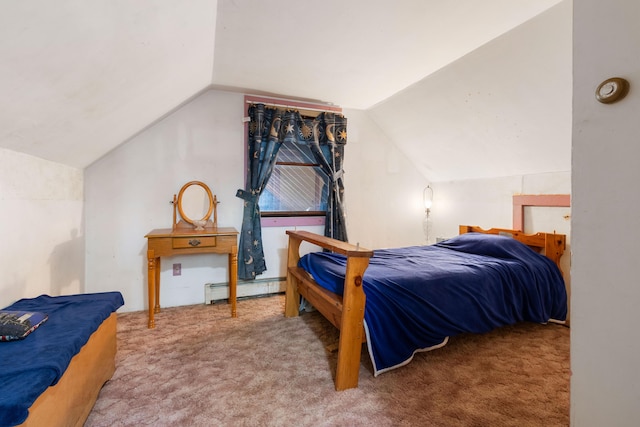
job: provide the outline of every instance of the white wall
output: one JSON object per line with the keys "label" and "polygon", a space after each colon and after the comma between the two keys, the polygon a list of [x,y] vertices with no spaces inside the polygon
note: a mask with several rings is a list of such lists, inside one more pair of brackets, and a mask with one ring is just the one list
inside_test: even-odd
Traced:
{"label": "white wall", "polygon": [[370,249],[421,244],[425,242],[422,230],[422,221],[424,210],[422,199],[422,192],[428,181],[418,173],[413,163],[403,154],[397,148],[366,113],[358,110],[345,110],[345,115],[348,119],[348,143],[345,149],[345,195],[347,211],[347,226],[349,241]]}
{"label": "white wall", "polygon": [[[198,97],[85,169],[86,231],[86,274],[87,292],[118,290],[125,296],[125,311],[147,309],[146,242],[144,235],[152,229],[172,227],[172,208],[169,202],[185,182],[198,179],[208,184],[221,202],[218,213],[218,225],[241,228],[242,200],[235,197],[236,190],[244,186],[244,100],[241,94],[211,90]],[[345,167],[347,222],[351,240],[367,247],[397,246],[422,242],[421,207],[421,193],[426,181],[416,173],[410,162],[390,144],[363,112],[351,110],[345,113],[349,120]],[[226,259],[219,256],[197,255],[161,259],[161,306],[171,306],[204,302],[204,284],[226,282]],[[263,228],[264,249],[268,270],[258,278],[284,277],[286,262],[286,227]],[[172,276],[172,263],[182,263],[182,276]],[[312,231],[322,233],[322,227],[307,227]]]}
{"label": "white wall", "polygon": [[0,149],[0,234],[2,241],[0,248],[0,308],[8,305],[21,298],[31,298],[43,294],[56,295],[80,293],[84,292],[84,267],[83,180],[81,170],[5,149]]}
{"label": "white wall", "polygon": [[[638,194],[640,147],[638,140],[640,133],[640,90],[640,58],[637,54],[640,43],[640,27],[636,24],[640,13],[640,3],[634,1],[614,0],[603,2],[596,0],[574,1],[573,156],[572,161],[573,201],[573,275],[571,354],[571,423],[575,426],[636,426],[640,417],[640,380],[638,326],[640,322],[640,289],[638,275],[640,228],[640,198]],[[630,80],[631,88],[628,96],[617,104],[606,105],[598,103],[594,96],[595,89],[603,80],[617,76]]]}
{"label": "white wall", "polygon": [[[434,200],[431,214],[433,219],[433,233],[435,237],[447,238],[458,234],[458,225],[476,225],[485,228],[497,227],[502,228],[512,228],[513,223],[512,206],[513,195],[522,194],[571,194],[571,178],[570,171],[554,173],[516,176],[477,180],[442,182],[434,183]],[[555,223],[525,224],[525,232],[555,231],[569,235],[570,227],[568,219],[563,219],[567,212],[558,210],[560,214],[556,219]]]}
{"label": "white wall", "polygon": [[[194,180],[204,181],[218,197],[218,225],[240,228],[242,215],[242,200],[235,197],[236,190],[244,186],[243,95],[226,92],[208,91],[122,145],[85,170],[86,230],[86,276],[87,290],[92,292],[120,290],[125,298],[125,311],[140,310],[147,306],[146,234],[154,228],[171,228],[173,211],[170,201],[185,183]],[[161,305],[165,307],[204,302],[204,283],[226,281],[226,257],[212,255],[194,255],[161,259]],[[182,276],[172,276],[173,262],[182,264]]]}

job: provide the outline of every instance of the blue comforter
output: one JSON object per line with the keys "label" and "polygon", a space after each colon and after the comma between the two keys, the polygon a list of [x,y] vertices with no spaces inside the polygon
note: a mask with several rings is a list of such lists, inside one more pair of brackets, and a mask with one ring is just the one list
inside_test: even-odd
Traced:
{"label": "blue comforter", "polygon": [[125,303],[120,292],[103,293],[53,297],[44,295],[31,299],[22,299],[5,309],[48,313],[48,320],[23,340],[0,343],[0,426],[12,426],[24,422],[28,415],[28,409],[33,403],[48,387],[57,383],[67,368],[72,358],[88,340],[90,336],[109,315]]}
{"label": "blue comforter", "polygon": [[[545,323],[550,320],[564,321],[567,313],[567,295],[562,275],[554,262],[510,237],[477,233],[467,233],[431,246],[419,246],[375,251],[363,278],[366,300],[364,320],[368,347],[375,375],[409,363],[416,352],[429,350],[445,345],[449,337],[463,332],[484,333],[498,327],[522,321]],[[322,287],[341,295],[343,290],[346,262],[345,256],[327,252],[306,254],[299,263]]]}

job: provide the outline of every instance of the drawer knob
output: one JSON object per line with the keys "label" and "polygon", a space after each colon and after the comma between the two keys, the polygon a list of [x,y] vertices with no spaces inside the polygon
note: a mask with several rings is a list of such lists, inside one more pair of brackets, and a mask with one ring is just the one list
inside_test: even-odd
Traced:
{"label": "drawer knob", "polygon": [[198,239],[192,239],[188,241],[189,245],[193,247],[197,246],[201,244],[201,241]]}

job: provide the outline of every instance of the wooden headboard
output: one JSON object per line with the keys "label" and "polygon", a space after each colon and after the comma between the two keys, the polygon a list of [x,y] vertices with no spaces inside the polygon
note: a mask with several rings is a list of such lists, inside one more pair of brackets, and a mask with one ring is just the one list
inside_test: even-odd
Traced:
{"label": "wooden headboard", "polygon": [[487,234],[507,235],[523,243],[554,261],[560,269],[560,260],[566,248],[566,238],[565,234],[545,233],[526,234],[518,230],[509,229],[493,228],[487,230],[477,226],[459,225],[459,234],[471,232],[477,232]]}
{"label": "wooden headboard", "polygon": [[507,229],[493,228],[486,230],[476,226],[471,226],[459,225],[459,234],[471,232],[478,232],[492,234],[507,235],[525,244],[540,253],[551,259],[558,267],[564,279],[567,295],[567,319],[564,326],[570,326],[570,309],[571,287],[570,276],[566,274],[560,263],[563,254],[566,248],[566,235],[554,233],[544,233],[526,234],[518,230],[511,230]]}

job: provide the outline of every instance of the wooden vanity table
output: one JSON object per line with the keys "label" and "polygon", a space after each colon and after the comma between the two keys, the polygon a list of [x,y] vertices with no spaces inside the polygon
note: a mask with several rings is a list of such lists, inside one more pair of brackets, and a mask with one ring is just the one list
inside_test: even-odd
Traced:
{"label": "wooden vanity table", "polygon": [[[154,229],[145,236],[147,240],[148,290],[149,311],[148,328],[155,328],[154,314],[160,312],[160,277],[161,257],[181,255],[200,254],[228,254],[229,290],[229,303],[231,307],[231,317],[237,317],[236,299],[237,291],[237,240],[238,232],[235,228],[227,227],[217,227],[216,198],[204,183],[197,181],[192,181],[183,186],[177,199],[174,194],[174,228]],[[209,210],[201,220],[191,220],[183,210],[183,195],[188,188],[195,185],[201,187],[206,191],[209,202]],[[180,213],[181,220],[176,223],[176,207]],[[212,211],[214,215],[213,220],[210,219]]]}

